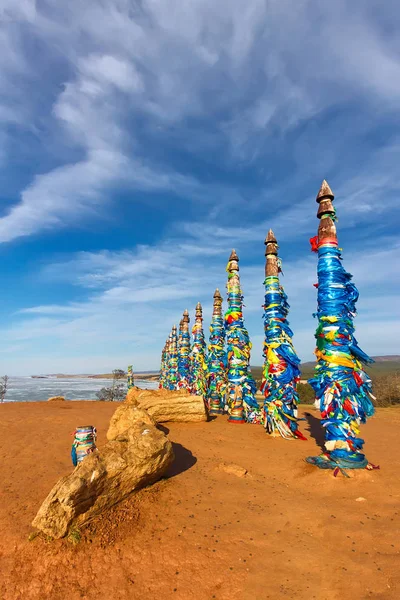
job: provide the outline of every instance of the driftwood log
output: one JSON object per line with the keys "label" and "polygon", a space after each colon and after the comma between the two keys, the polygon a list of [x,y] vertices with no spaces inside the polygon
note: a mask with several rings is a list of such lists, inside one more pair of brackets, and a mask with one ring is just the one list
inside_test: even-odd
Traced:
{"label": "driftwood log", "polygon": [[119,435],[125,432],[125,431],[138,423],[142,423],[153,426],[156,424],[153,418],[145,411],[131,404],[124,403],[118,407],[111,418],[109,428],[106,435],[108,440],[116,439]]}
{"label": "driftwood log", "polygon": [[202,396],[192,395],[188,394],[186,390],[172,391],[163,389],[155,390],[142,390],[138,388],[133,388],[127,393],[126,403],[135,406],[146,411],[157,423],[170,422],[194,422],[207,421],[208,416],[204,401]]}
{"label": "driftwood log", "polygon": [[70,475],[61,478],[47,496],[31,524],[53,538],[62,538],[73,528],[81,526],[121,501],[140,488],[155,482],[164,474],[174,458],[172,445],[164,433],[151,424],[138,420],[128,429],[106,444],[104,448],[89,455],[79,464]]}

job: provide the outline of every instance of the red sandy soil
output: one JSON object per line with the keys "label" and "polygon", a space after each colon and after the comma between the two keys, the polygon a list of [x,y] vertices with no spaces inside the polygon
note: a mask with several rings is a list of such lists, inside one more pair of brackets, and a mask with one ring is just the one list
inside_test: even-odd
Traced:
{"label": "red sandy soil", "polygon": [[[71,472],[70,456],[71,433],[77,425],[95,424],[99,432],[99,447],[104,443],[109,420],[116,406],[109,403],[85,402],[7,403],[0,407],[0,595],[2,600],[95,600],[143,599],[150,600],[259,600],[279,598],[317,600],[400,599],[399,476],[399,438],[400,410],[383,408],[363,429],[369,460],[381,465],[381,470],[352,472],[350,479],[317,469],[304,463],[304,457],[318,453],[321,435],[317,412],[307,407],[310,416],[301,429],[310,437],[307,442],[268,438],[261,426],[228,424],[225,417],[201,424],[168,424],[169,435],[175,446],[176,460],[165,479],[133,496],[81,532],[81,540],[75,545],[72,540],[51,541],[40,535],[29,541],[32,520],[42,501],[58,478]],[[244,477],[224,471],[223,465],[237,464],[249,471]]]}

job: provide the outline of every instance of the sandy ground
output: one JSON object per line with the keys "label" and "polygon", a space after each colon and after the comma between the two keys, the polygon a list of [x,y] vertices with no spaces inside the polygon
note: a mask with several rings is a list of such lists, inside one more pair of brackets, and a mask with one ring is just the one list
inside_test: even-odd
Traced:
{"label": "sandy ground", "polygon": [[[224,416],[203,424],[170,424],[165,428],[174,444],[176,460],[167,477],[152,487],[141,491],[83,531],[81,541],[75,545],[69,540],[51,541],[39,536],[29,542],[31,522],[43,499],[58,478],[70,472],[70,434],[76,426],[90,423],[98,426],[100,446],[105,443],[105,432],[116,405],[95,402],[21,403],[0,405],[0,592],[1,600],[53,600],[97,599],[261,600],[279,598],[317,600],[400,599],[399,474],[399,440],[400,410],[383,408],[363,429],[369,460],[382,466],[380,471],[356,472],[350,480],[317,470],[303,462],[306,455],[319,453],[321,435],[317,412],[307,407],[308,417],[301,429],[310,436],[307,442],[270,439],[260,426],[228,424]],[[236,464],[248,470],[246,477],[226,472],[224,465]]]}

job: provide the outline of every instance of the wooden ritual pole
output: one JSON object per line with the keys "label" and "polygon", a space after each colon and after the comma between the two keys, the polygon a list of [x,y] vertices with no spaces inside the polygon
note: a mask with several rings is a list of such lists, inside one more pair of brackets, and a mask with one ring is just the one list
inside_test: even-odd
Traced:
{"label": "wooden ritual pole", "polygon": [[362,368],[362,363],[367,364],[373,362],[359,347],[354,335],[353,319],[356,313],[356,302],[359,296],[357,288],[351,281],[352,277],[342,266],[341,253],[338,244],[335,222],[336,212],[333,206],[334,194],[324,179],[316,199],[318,206],[317,216],[320,220],[317,237],[311,239],[312,250],[318,252],[318,306],[317,315],[319,323],[315,334],[317,363],[314,377],[309,381],[315,392],[317,405],[320,409],[325,435],[325,452],[319,456],[306,458],[307,462],[324,469],[333,469],[345,473],[345,469],[374,468],[367,460],[362,451],[364,440],[358,437],[360,424],[374,413],[371,390],[371,380]]}
{"label": "wooden ritual pole", "polygon": [[159,383],[159,389],[163,389],[167,388],[167,366],[169,351],[169,338],[167,338],[162,351],[161,358],[160,372]]}
{"label": "wooden ritual pole", "polygon": [[134,381],[133,366],[131,365],[129,365],[127,369],[127,388],[128,390],[135,386]]}
{"label": "wooden ritual pole", "polygon": [[169,349],[168,372],[168,389],[173,390],[177,390],[177,378],[178,362],[177,339],[177,330],[176,325],[173,325],[172,331],[170,337]]}
{"label": "wooden ritual pole", "polygon": [[265,289],[264,320],[265,337],[263,353],[265,359],[264,363],[261,390],[265,396],[263,415],[264,425],[268,434],[277,437],[306,439],[298,429],[297,418],[297,405],[298,399],[297,384],[300,379],[299,359],[293,346],[292,339],[293,335],[287,319],[289,308],[287,297],[279,280],[279,274],[281,270],[281,263],[278,257],[278,243],[271,228],[265,240],[266,249],[265,254]]}
{"label": "wooden ritual pole", "polygon": [[222,296],[217,288],[214,293],[213,312],[210,328],[210,334],[207,359],[207,402],[210,415],[222,414],[225,411],[227,387],[227,362],[225,346],[225,334],[223,317],[222,312]]}
{"label": "wooden ritual pole", "polygon": [[189,326],[190,320],[188,310],[185,308],[180,324],[178,343],[178,388],[190,390],[190,337]]}
{"label": "wooden ritual pole", "polygon": [[228,308],[225,314],[225,323],[227,346],[228,382],[228,394],[227,398],[230,423],[260,423],[261,413],[255,396],[256,390],[256,384],[251,374],[249,364],[250,360],[251,344],[248,333],[244,325],[242,308],[243,300],[239,274],[239,258],[233,249],[227,265],[228,279],[227,285],[228,299]]}
{"label": "wooden ritual pole", "polygon": [[192,329],[193,343],[191,354],[191,360],[190,364],[191,368],[191,379],[190,383],[191,393],[197,395],[201,395],[205,400],[206,392],[206,369],[205,354],[206,346],[203,329],[203,324],[202,307],[200,301],[196,306],[195,317],[195,321]]}

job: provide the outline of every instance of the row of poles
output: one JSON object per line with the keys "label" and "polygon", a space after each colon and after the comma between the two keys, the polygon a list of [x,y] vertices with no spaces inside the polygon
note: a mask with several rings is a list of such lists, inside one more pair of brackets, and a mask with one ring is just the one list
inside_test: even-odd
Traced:
{"label": "row of poles", "polygon": [[[256,385],[250,370],[251,343],[243,319],[243,299],[239,274],[239,258],[233,249],[227,267],[227,309],[223,318],[222,311],[222,299],[219,289],[215,291],[208,349],[204,337],[202,307],[197,303],[192,333],[193,343],[191,347],[188,310],[184,311],[178,330],[173,327],[162,352],[160,379],[160,387],[171,390],[185,389],[190,393],[203,396],[210,414],[228,413],[230,423],[262,423],[269,435],[306,440],[298,427],[298,396],[297,385],[300,380],[300,360],[295,351],[292,340],[293,335],[288,322],[289,303],[279,278],[281,262],[278,256],[278,243],[271,229],[265,241],[265,279],[263,371],[261,389],[264,399],[261,409],[256,399]],[[309,381],[315,392],[316,403],[320,409],[325,433],[325,451],[319,456],[306,458],[308,462],[322,468],[341,470],[348,468],[373,468],[362,452],[364,441],[358,437],[360,424],[373,414],[371,381],[361,365],[373,362],[359,347],[354,335],[355,304],[359,293],[351,280],[352,276],[342,267],[335,223],[336,213],[333,203],[334,195],[325,179],[317,195],[319,225],[318,235],[310,240],[312,250],[318,253],[318,297],[316,341],[315,353],[317,361],[314,377]]]}

